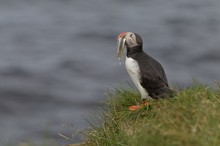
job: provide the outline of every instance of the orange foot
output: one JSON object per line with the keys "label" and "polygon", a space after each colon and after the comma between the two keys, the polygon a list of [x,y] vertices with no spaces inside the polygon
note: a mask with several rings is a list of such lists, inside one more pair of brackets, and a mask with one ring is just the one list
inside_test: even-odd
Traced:
{"label": "orange foot", "polygon": [[128,108],[130,109],[128,110],[133,111],[143,108],[143,106],[141,105],[133,105]]}
{"label": "orange foot", "polygon": [[144,100],[143,100],[141,105],[133,105],[129,107],[129,110],[132,111],[138,110],[143,108],[144,107],[149,105],[149,103]]}

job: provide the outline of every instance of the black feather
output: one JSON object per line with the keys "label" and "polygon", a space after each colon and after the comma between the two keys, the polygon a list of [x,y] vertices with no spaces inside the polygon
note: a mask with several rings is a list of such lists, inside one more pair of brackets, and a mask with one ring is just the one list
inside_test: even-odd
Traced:
{"label": "black feather", "polygon": [[164,98],[168,96],[173,93],[173,90],[170,89],[168,83],[166,75],[164,70],[161,64],[156,60],[144,52],[143,53],[142,45],[138,46],[132,47],[131,48],[127,47],[127,56],[132,58],[138,62],[140,68],[141,76],[141,84],[147,91],[152,98],[156,99],[160,98]]}

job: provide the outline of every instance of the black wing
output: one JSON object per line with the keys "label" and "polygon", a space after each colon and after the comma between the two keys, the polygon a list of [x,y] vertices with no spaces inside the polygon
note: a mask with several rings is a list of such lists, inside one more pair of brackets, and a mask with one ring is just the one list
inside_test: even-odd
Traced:
{"label": "black wing", "polygon": [[165,92],[169,90],[170,91],[169,87],[168,86],[168,82],[163,68],[161,64],[157,61],[148,55],[144,53],[140,53],[142,54],[139,54],[135,57],[140,67],[141,75],[141,85],[148,91],[149,95],[153,98],[158,95],[162,93],[159,92]]}

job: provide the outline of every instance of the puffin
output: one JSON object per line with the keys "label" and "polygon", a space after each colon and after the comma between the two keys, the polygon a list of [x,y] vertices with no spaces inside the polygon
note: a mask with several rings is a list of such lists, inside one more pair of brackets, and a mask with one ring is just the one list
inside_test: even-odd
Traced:
{"label": "puffin", "polygon": [[125,65],[126,69],[128,73],[134,84],[140,93],[141,95],[141,104],[137,105],[133,105],[129,107],[129,110],[135,110],[143,108],[145,106],[149,105],[149,103],[145,100],[151,98],[155,99],[166,98],[171,96],[174,92],[169,86],[165,72],[162,66],[157,60],[153,58],[143,51],[143,43],[142,39],[137,33],[129,32],[123,32],[118,35],[117,40],[118,45],[117,48],[117,56],[116,54],[117,59],[121,60],[126,52]]}

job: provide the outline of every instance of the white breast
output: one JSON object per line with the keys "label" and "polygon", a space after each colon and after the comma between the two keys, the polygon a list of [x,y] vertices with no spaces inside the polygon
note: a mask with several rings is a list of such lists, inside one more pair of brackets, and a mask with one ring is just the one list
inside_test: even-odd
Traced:
{"label": "white breast", "polygon": [[149,97],[147,91],[142,87],[140,83],[141,79],[141,75],[140,68],[137,61],[129,57],[126,57],[125,63],[126,69],[132,80],[137,88],[140,92],[141,94],[141,98],[143,99],[147,99],[145,98]]}

